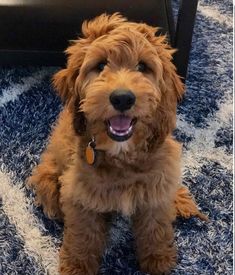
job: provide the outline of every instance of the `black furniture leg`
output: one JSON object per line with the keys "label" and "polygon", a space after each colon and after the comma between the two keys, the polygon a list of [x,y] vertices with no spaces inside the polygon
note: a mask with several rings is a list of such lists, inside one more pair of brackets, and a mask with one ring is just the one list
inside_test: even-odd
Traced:
{"label": "black furniture leg", "polygon": [[169,41],[172,47],[174,47],[175,31],[175,25],[173,13],[172,6],[172,0],[165,0],[165,4],[166,10],[167,19],[169,31]]}
{"label": "black furniture leg", "polygon": [[178,15],[175,38],[173,46],[178,49],[174,56],[174,62],[177,68],[178,74],[182,77],[184,82],[186,78],[189,56],[191,45],[194,25],[196,13],[197,8],[198,0],[181,0]]}

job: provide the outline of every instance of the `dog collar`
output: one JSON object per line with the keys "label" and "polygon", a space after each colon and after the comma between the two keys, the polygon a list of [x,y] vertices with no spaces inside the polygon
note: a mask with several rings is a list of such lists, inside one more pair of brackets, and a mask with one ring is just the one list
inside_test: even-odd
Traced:
{"label": "dog collar", "polygon": [[85,155],[86,153],[86,160],[89,165],[93,165],[95,163],[96,157],[96,152],[95,148],[96,146],[95,139],[93,136],[90,142],[89,140],[88,146],[87,144]]}

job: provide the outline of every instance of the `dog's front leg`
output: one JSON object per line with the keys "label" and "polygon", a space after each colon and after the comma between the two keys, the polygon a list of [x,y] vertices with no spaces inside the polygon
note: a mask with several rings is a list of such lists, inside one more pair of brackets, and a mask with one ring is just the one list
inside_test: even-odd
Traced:
{"label": "dog's front leg", "polygon": [[67,203],[65,208],[63,209],[65,216],[65,228],[64,233],[63,242],[60,253],[60,274],[65,275],[94,275],[98,273],[100,262],[104,249],[105,242],[107,229],[107,225],[104,217],[102,214],[91,211],[85,209],[81,206],[73,206]]}
{"label": "dog's front leg", "polygon": [[153,275],[166,274],[176,263],[176,250],[173,244],[173,238],[174,240],[172,224],[173,216],[171,213],[167,213],[168,210],[161,207],[158,208],[150,209],[143,209],[139,210],[133,217],[133,228],[136,241],[138,259],[142,270]]}

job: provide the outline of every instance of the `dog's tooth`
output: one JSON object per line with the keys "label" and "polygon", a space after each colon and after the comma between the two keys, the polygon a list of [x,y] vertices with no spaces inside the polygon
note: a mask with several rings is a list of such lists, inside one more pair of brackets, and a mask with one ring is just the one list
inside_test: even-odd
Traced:
{"label": "dog's tooth", "polygon": [[133,126],[132,125],[124,132],[119,132],[114,129],[113,129],[111,125],[109,125],[109,129],[112,134],[119,136],[124,136],[128,134],[132,131]]}

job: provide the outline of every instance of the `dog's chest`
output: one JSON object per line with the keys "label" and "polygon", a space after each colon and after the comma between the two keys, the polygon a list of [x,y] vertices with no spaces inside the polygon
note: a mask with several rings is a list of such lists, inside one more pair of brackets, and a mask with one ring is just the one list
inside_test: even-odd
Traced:
{"label": "dog's chest", "polygon": [[79,183],[76,184],[76,193],[73,189],[73,196],[76,196],[76,200],[78,199],[83,206],[99,212],[104,212],[117,211],[122,213],[125,215],[130,215],[134,213],[138,207],[143,207],[147,205],[155,206],[159,201],[159,196],[161,196],[161,192],[160,187],[156,185],[157,180],[155,175],[133,175],[130,177],[126,176],[122,178],[121,174],[118,178],[117,176],[110,177],[95,176],[91,174],[85,178],[79,180]]}

